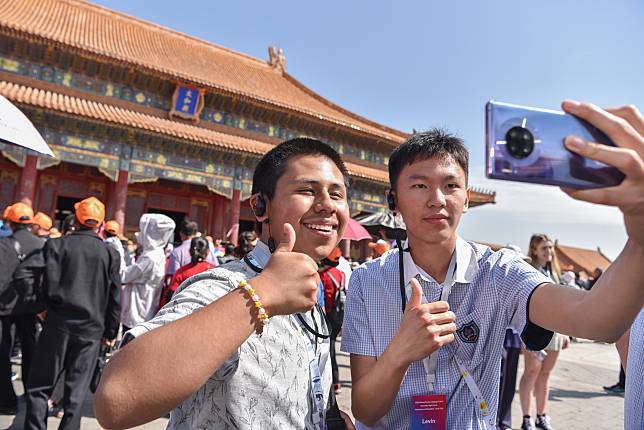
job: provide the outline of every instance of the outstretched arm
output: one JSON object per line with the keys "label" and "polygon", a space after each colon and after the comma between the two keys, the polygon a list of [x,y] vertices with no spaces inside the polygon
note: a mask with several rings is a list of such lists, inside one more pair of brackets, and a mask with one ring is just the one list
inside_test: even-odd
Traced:
{"label": "outstretched arm", "polygon": [[562,105],[567,112],[586,120],[606,133],[617,146],[613,147],[585,141],[575,136],[568,137],[565,143],[568,149],[581,155],[618,168],[625,174],[625,180],[615,187],[587,190],[565,190],[571,197],[594,203],[616,206],[622,211],[629,240],[619,256],[597,281],[589,293],[550,285],[541,285],[535,292],[530,303],[530,319],[543,327],[574,336],[614,342],[626,331],[644,305],[644,116],[633,106],[603,110],[591,104],[568,101]]}
{"label": "outstretched arm", "polygon": [[[198,311],[149,332],[135,339],[116,353],[108,363],[95,396],[94,406],[95,414],[101,426],[110,429],[130,428],[154,420],[174,408],[198,389],[255,329],[248,302],[240,291],[234,291]],[[184,366],[177,366],[176,363],[190,363]]]}
{"label": "outstretched arm", "polygon": [[530,321],[547,329],[571,336],[614,343],[630,326],[644,304],[644,248],[630,239],[621,254],[601,276],[591,291],[583,291],[550,284],[543,284],[536,289],[530,301]]}
{"label": "outstretched arm", "polygon": [[[103,375],[94,400],[95,414],[101,426],[110,429],[128,428],[143,424],[159,417],[176,407],[200,387],[250,335],[255,329],[255,321],[251,310],[252,304],[241,290],[235,290],[208,304],[202,295],[179,293],[174,299],[177,311],[188,315],[175,316],[177,320],[150,331],[133,340],[114,355],[108,364]],[[269,315],[284,315],[311,309],[316,301],[319,280],[316,263],[307,255],[291,252],[295,239],[295,233],[290,225],[289,241],[280,245],[271,258],[264,271],[250,282],[260,297]],[[188,365],[177,366],[177,362]],[[193,308],[201,308],[190,313]]]}

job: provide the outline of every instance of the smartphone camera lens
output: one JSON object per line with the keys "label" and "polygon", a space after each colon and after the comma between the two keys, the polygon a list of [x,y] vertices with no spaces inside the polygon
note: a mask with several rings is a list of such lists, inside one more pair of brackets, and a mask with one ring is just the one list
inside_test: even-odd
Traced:
{"label": "smartphone camera lens", "polygon": [[534,138],[532,134],[527,128],[516,126],[510,129],[506,134],[506,147],[510,155],[515,158],[520,159],[528,157],[534,151]]}

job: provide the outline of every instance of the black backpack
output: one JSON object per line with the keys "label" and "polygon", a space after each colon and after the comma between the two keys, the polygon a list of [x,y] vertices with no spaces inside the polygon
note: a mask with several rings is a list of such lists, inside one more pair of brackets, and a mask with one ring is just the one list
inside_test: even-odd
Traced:
{"label": "black backpack", "polygon": [[335,291],[333,304],[329,313],[328,318],[333,327],[339,327],[343,324],[344,311],[344,307],[346,299],[346,286],[345,275],[343,272],[339,281],[328,271],[326,273],[334,286]]}
{"label": "black backpack", "polygon": [[6,238],[13,241],[13,247],[17,257],[18,263],[14,270],[8,283],[5,285],[0,286],[0,313],[4,315],[11,315],[32,314],[40,312],[44,309],[42,292],[45,267],[45,262],[42,248],[35,249],[27,254],[23,253],[19,242],[14,237]]}

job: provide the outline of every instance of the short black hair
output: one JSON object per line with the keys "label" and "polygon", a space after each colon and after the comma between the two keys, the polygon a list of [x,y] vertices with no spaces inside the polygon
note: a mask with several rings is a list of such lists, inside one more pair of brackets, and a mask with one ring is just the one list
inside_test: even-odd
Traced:
{"label": "short black hair", "polygon": [[244,231],[239,234],[239,240],[237,241],[252,242],[258,239],[257,234],[253,231]]}
{"label": "short black hair", "polygon": [[392,190],[395,188],[401,172],[405,167],[419,160],[424,160],[436,157],[443,158],[450,157],[454,159],[464,171],[467,184],[469,161],[469,152],[465,146],[463,140],[444,129],[434,128],[427,131],[414,134],[398,147],[394,149],[389,158],[389,177]]}
{"label": "short black hair", "polygon": [[14,232],[25,229],[31,228],[32,224],[30,223],[18,223],[10,221],[10,226],[13,232]]}
{"label": "short black hair", "polygon": [[241,259],[247,254],[254,249],[255,246],[253,242],[257,237],[255,233],[250,231],[244,231],[239,234],[238,239],[238,243],[234,250],[234,256]]}
{"label": "short black hair", "polygon": [[61,232],[64,236],[65,235],[72,232],[76,230],[77,226],[77,222],[75,214],[68,214],[63,221],[61,228]]}
{"label": "short black hair", "polygon": [[184,235],[185,236],[194,236],[198,231],[198,226],[197,222],[184,218],[181,223],[180,228],[180,233]]}
{"label": "short black hair", "polygon": [[349,173],[340,155],[330,146],[318,140],[310,138],[300,137],[285,141],[273,148],[262,157],[255,169],[253,177],[252,194],[262,193],[267,199],[272,199],[275,193],[276,183],[286,170],[289,160],[294,157],[308,155],[328,157],[338,168],[341,172],[344,178],[345,184],[348,188]]}
{"label": "short black hair", "polygon": [[98,225],[98,221],[91,219],[86,221],[86,224],[81,223],[79,219],[74,215],[75,216],[74,223],[74,230],[72,231],[83,231],[94,230]]}

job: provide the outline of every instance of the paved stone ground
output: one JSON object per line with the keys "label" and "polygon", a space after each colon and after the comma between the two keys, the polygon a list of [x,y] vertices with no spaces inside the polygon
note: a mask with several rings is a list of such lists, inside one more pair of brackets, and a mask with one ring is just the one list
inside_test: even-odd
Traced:
{"label": "paved stone ground", "polygon": [[[548,409],[554,427],[560,430],[605,430],[617,430],[623,428],[623,412],[624,402],[622,397],[605,393],[601,386],[612,385],[617,382],[619,370],[619,358],[613,345],[604,344],[587,341],[572,343],[570,348],[561,352],[551,380],[550,399]],[[513,427],[519,429],[522,415],[517,392],[513,406]],[[523,361],[520,360],[520,369]]]}
{"label": "paved stone ground", "polygon": [[[568,350],[562,352],[551,380],[552,389],[550,396],[549,413],[552,417],[554,426],[560,430],[614,430],[623,428],[623,397],[608,395],[602,391],[602,385],[611,385],[617,381],[618,373],[618,356],[613,346],[589,341],[581,341],[573,344]],[[344,388],[338,399],[341,409],[350,412],[350,379],[349,360],[347,354],[339,353],[339,360],[341,381]],[[24,412],[25,407],[21,397],[18,416],[0,416],[0,429],[19,430],[23,428]],[[82,421],[82,429],[93,430],[101,428],[93,417],[92,410],[91,397],[89,393],[84,406],[84,417]],[[521,413],[517,394],[513,406],[513,424],[516,429],[520,426]],[[165,429],[167,419],[160,419],[136,429],[149,430]],[[60,421],[55,418],[49,418],[48,429],[56,429]],[[21,394],[22,385],[20,381],[16,381],[16,388]]]}

